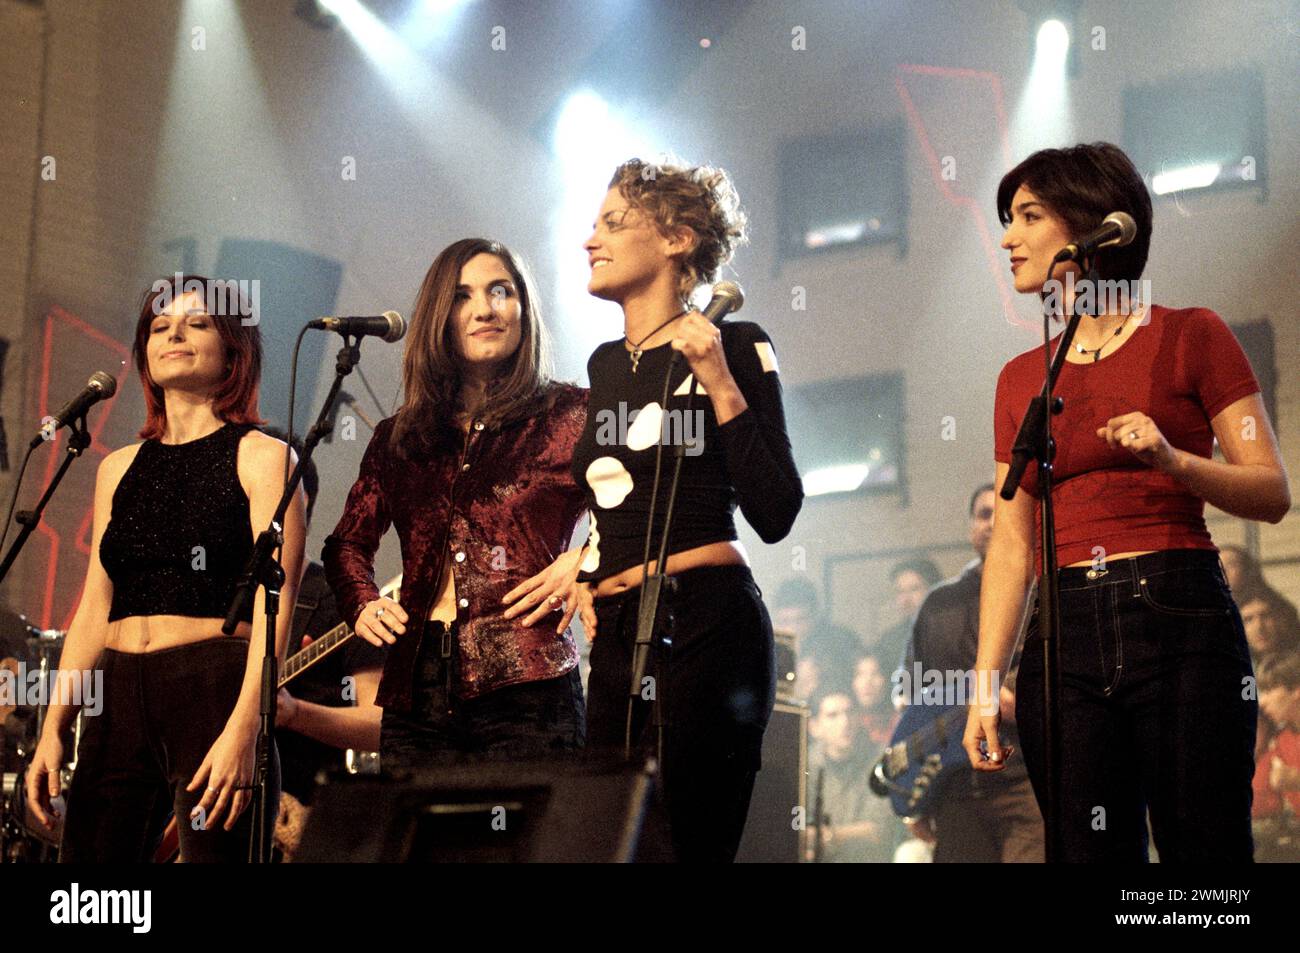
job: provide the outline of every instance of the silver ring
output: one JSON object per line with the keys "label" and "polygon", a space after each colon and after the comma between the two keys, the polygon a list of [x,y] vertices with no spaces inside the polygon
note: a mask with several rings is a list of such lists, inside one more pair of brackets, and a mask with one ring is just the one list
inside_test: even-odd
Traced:
{"label": "silver ring", "polygon": [[1138,434],[1136,430],[1130,431],[1129,436],[1129,440],[1138,440]]}
{"label": "silver ring", "polygon": [[376,611],[376,618],[381,619],[385,611],[385,607],[379,607]]}

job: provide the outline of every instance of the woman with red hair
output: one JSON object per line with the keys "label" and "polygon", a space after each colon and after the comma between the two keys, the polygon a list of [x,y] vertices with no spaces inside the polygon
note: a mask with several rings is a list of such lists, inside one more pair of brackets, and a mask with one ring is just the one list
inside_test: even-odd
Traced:
{"label": "woman with red hair", "polygon": [[[270,522],[285,484],[285,444],[257,430],[261,334],[233,285],[180,275],[155,282],[145,297],[136,326],[134,352],[148,411],[140,442],[110,453],[99,466],[95,492],[91,554],[82,595],[65,641],[59,668],[64,677],[92,671],[103,680],[103,711],[86,721],[68,801],[60,859],[66,862],[137,862],[151,859],[170,810],[177,816],[182,860],[189,862],[241,862],[248,857],[251,795],[265,636],[264,593],[242,614],[234,636],[223,636],[221,626],[256,536]],[[27,795],[38,819],[51,828],[65,755],[64,736],[78,708],[60,691],[52,703],[27,778]],[[284,519],[282,602],[291,607],[295,601],[304,552],[303,503],[297,494]],[[276,652],[284,654],[292,615],[284,611],[277,617]]]}

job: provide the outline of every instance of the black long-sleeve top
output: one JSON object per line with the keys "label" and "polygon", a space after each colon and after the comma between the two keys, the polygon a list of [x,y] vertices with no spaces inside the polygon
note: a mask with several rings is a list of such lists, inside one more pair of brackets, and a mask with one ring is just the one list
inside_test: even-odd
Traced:
{"label": "black long-sleeve top", "polygon": [[786,537],[802,505],[803,490],[787,435],[775,354],[767,334],[753,322],[726,322],[721,327],[726,362],[749,407],[719,427],[707,392],[698,388],[689,413],[683,412],[693,380],[688,363],[680,358],[673,370],[667,409],[661,407],[664,377],[673,353],[670,343],[643,351],[634,373],[631,356],[621,339],[600,345],[588,361],[590,392],[586,425],[573,454],[573,477],[586,492],[592,523],[580,579],[597,581],[642,563],[658,442],[665,444],[652,557],[656,552],[673,466],[673,446],[681,441],[687,444],[670,540],[670,555],[710,543],[738,539],[733,514],[737,505],[763,541],[772,544]]}

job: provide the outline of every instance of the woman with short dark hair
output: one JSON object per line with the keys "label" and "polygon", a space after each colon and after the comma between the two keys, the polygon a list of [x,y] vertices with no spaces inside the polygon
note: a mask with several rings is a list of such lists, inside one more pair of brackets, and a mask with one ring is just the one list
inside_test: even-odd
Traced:
{"label": "woman with short dark hair", "polygon": [[[1161,861],[1251,861],[1250,802],[1257,709],[1244,631],[1202,514],[1206,502],[1241,518],[1280,522],[1291,504],[1287,478],[1254,374],[1234,336],[1217,314],[1204,308],[1168,308],[1128,293],[1082,320],[1054,391],[1064,399],[1064,412],[1052,420],[1056,448],[1053,489],[1060,596],[1061,723],[1061,841],[1066,861],[1145,861],[1147,808]],[[1151,230],[1151,202],[1138,171],[1117,146],[1101,143],[1035,153],[1003,177],[997,201],[1017,292],[1046,295],[1049,265],[1060,248],[1100,225],[1110,212],[1128,212],[1138,226],[1130,246],[1100,250],[1095,261],[1102,279],[1137,282],[1145,265]],[[981,593],[978,685],[996,686],[1007,669],[1027,591],[1043,555],[1037,552],[1037,473],[1030,466],[1011,502],[999,497]],[[1010,360],[999,376],[995,405],[996,484],[1004,484],[1022,415],[1044,382],[1045,354],[1042,346]],[[1027,636],[1018,680],[1017,718],[1024,754],[1041,805],[1046,792],[1043,739],[1042,643],[1035,613]],[[999,742],[997,695],[971,706],[964,746],[976,771],[1001,770],[1009,753]],[[1058,266],[1055,278],[1078,277],[1077,264]],[[1225,460],[1211,457],[1216,438]]]}

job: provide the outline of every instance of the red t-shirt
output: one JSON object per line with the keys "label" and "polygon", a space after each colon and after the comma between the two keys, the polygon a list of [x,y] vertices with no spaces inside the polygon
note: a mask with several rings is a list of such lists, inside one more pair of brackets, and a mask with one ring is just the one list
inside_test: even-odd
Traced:
{"label": "red t-shirt", "polygon": [[[1273,757],[1278,757],[1289,767],[1300,768],[1300,732],[1287,729],[1278,732],[1269,746],[1258,757],[1256,770],[1253,780],[1254,797],[1252,805],[1252,818],[1265,818],[1279,816],[1285,813],[1300,814],[1300,791],[1279,792],[1268,786]],[[1284,801],[1289,806],[1289,810],[1284,810]]]}
{"label": "red t-shirt", "polygon": [[[1122,446],[1112,449],[1095,432],[1110,419],[1131,412],[1143,412],[1155,422],[1171,446],[1209,459],[1213,445],[1212,419],[1232,403],[1260,390],[1247,358],[1229,328],[1215,312],[1200,308],[1173,310],[1153,304],[1148,320],[1116,351],[1094,363],[1064,363],[1054,393],[1064,398],[1064,411],[1051,420],[1056,449],[1053,472],[1058,564],[1062,567],[1107,553],[1185,549],[1216,550],[1203,519],[1204,502],[1172,477],[1144,463]],[[1011,451],[1029,400],[1040,392],[1046,372],[1042,345],[1007,362],[998,379],[995,402],[995,460],[1010,464]],[[1037,493],[1037,462],[1031,461],[1020,484],[1023,492]],[[1036,503],[1036,525],[1042,520]],[[1059,335],[1049,345],[1055,350]]]}

